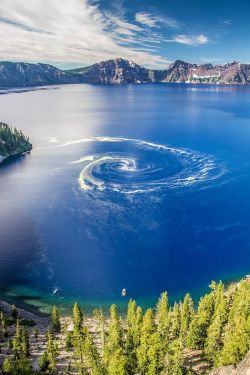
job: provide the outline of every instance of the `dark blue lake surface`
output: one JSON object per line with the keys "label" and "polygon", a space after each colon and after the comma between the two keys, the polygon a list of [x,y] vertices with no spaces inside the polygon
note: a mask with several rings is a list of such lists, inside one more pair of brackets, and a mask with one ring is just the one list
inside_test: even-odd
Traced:
{"label": "dark blue lake surface", "polygon": [[[72,85],[19,93],[10,93],[0,96],[0,120],[22,129],[31,138],[34,148],[30,155],[9,160],[0,167],[0,271],[1,293],[8,298],[18,298],[25,302],[44,309],[47,303],[60,303],[66,306],[77,299],[88,307],[126,302],[128,298],[136,298],[144,305],[149,305],[166,289],[174,300],[189,291],[195,296],[204,291],[211,280],[232,280],[250,272],[250,88],[246,87],[148,84],[116,87],[106,86]],[[122,287],[128,290],[125,300],[121,296]],[[61,290],[56,296],[51,293],[56,288]]]}

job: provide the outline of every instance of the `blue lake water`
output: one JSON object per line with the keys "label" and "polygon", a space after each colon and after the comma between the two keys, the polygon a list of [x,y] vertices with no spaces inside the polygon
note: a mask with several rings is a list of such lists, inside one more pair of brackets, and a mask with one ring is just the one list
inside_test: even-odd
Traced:
{"label": "blue lake water", "polygon": [[[250,272],[250,87],[148,84],[116,87],[108,86],[71,85],[32,91],[0,95],[0,120],[22,129],[31,138],[34,148],[31,155],[11,159],[0,167],[0,272],[1,294],[10,299],[17,299],[45,310],[47,303],[59,303],[66,307],[77,299],[88,308],[115,302],[121,305],[129,298],[137,298],[144,306],[153,303],[162,291],[167,290],[174,300],[189,292],[196,296],[205,291],[211,280],[232,280]],[[127,298],[121,298],[121,288],[127,288]],[[61,291],[55,295],[51,294],[56,287]]]}

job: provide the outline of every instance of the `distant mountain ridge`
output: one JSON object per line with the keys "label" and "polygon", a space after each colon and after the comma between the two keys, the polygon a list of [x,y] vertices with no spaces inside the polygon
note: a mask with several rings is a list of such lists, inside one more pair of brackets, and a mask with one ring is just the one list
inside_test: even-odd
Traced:
{"label": "distant mountain ridge", "polygon": [[28,87],[48,85],[54,84],[73,83],[79,83],[79,78],[55,67],[51,65],[47,64],[35,64],[19,62],[0,62],[0,87]]}
{"label": "distant mountain ridge", "polygon": [[243,85],[250,84],[250,64],[242,64],[238,62],[227,63],[223,65],[203,64],[193,64],[178,60],[168,66],[166,69],[160,70],[147,69],[129,60],[118,58],[94,64],[88,67],[68,70],[62,70],[48,64],[39,64],[4,62],[0,62],[0,87],[27,87],[60,84],[74,84],[78,83],[99,84],[113,84],[117,85],[130,83],[134,84],[155,82],[156,83],[178,83],[221,84],[238,84]]}

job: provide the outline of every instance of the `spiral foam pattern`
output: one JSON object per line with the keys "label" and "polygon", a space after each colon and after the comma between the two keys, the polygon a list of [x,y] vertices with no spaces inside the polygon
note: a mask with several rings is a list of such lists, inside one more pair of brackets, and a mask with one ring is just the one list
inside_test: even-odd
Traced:
{"label": "spiral foam pattern", "polygon": [[161,189],[170,189],[186,187],[196,184],[207,183],[216,179],[223,173],[223,169],[211,155],[203,154],[196,151],[172,147],[165,145],[136,139],[109,137],[91,137],[69,142],[58,147],[87,142],[102,142],[107,146],[112,144],[108,151],[93,154],[85,156],[70,163],[83,165],[78,180],[81,189],[85,191],[97,190],[102,191],[107,190],[115,192],[130,194],[145,193],[155,191]]}

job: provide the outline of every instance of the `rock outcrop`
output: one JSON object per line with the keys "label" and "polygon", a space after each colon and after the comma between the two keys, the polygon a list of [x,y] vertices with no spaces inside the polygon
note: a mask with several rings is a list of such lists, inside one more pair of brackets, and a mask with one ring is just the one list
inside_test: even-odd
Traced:
{"label": "rock outcrop", "polygon": [[250,352],[248,352],[248,353],[241,363],[235,368],[233,365],[221,367],[214,370],[209,373],[209,375],[250,375]]}

